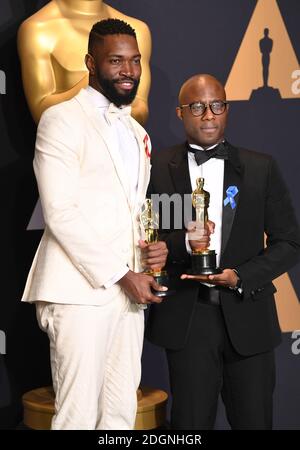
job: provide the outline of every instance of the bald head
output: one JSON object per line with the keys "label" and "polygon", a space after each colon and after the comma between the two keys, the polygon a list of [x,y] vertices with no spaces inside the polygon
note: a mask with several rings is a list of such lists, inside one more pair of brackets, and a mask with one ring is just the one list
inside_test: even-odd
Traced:
{"label": "bald head", "polygon": [[[211,75],[207,74],[199,74],[192,77],[185,81],[180,90],[178,99],[180,105],[182,104],[191,103],[185,99],[189,98],[201,90],[211,90],[213,89],[217,91],[221,94],[223,100],[226,100],[226,94],[223,86],[216,78]],[[192,101],[196,101],[195,97]]]}
{"label": "bald head", "polygon": [[[228,108],[225,91],[223,86],[214,76],[207,74],[200,74],[192,77],[185,82],[180,89],[179,98],[179,105],[176,110],[178,116],[182,121],[185,129],[187,140],[190,144],[195,144],[205,148],[215,145],[223,141],[227,120]],[[195,114],[195,105],[191,108],[191,104],[201,104],[203,113]]]}

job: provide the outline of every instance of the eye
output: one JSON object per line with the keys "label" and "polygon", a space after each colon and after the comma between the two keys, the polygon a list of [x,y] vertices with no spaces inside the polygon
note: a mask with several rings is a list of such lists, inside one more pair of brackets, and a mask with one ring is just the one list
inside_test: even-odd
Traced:
{"label": "eye", "polygon": [[215,109],[218,110],[222,110],[224,106],[224,103],[221,101],[214,101],[216,102],[212,102],[211,106]]}
{"label": "eye", "polygon": [[134,64],[139,65],[141,60],[141,58],[139,57],[135,58],[134,57],[133,62]]}
{"label": "eye", "polygon": [[205,107],[205,105],[204,105],[200,102],[196,102],[191,105],[191,110],[194,112],[198,113],[202,113],[204,111]]}
{"label": "eye", "polygon": [[116,65],[120,64],[121,62],[120,58],[111,58],[110,61],[111,64]]}

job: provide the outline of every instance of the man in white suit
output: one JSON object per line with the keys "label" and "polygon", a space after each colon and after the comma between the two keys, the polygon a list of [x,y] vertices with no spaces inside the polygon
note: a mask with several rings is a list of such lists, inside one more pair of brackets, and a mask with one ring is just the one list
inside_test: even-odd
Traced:
{"label": "man in white suit", "polygon": [[71,100],[55,105],[44,112],[38,127],[34,165],[46,226],[43,236],[30,271],[22,301],[36,302],[39,326],[49,335],[53,383],[56,396],[52,429],[133,429],[137,405],[136,391],[140,381],[144,321],[143,304],[161,301],[151,289],[165,290],[151,276],[141,273],[141,255],[144,266],[152,269],[165,266],[167,251],[164,242],[148,245],[140,239],[138,218],[148,185],[150,168],[150,140],[146,132],[130,115],[130,105],[135,97],[141,73],[140,55],[134,30],[124,22],[114,18],[95,23],[90,33],[86,64],[89,71],[89,85]]}

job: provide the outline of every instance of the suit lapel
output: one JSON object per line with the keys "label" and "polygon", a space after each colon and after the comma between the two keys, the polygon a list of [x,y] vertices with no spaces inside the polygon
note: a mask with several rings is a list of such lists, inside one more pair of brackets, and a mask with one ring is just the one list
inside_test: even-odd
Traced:
{"label": "suit lapel", "polygon": [[[223,201],[222,226],[222,233],[221,254],[223,254],[225,250],[229,238],[236,213],[241,198],[242,192],[242,172],[243,172],[238,155],[238,150],[234,147],[227,143],[229,154],[228,160],[225,160],[224,169]],[[227,197],[227,189],[231,186],[236,186],[239,192],[234,196],[234,200],[236,205],[233,210],[229,202],[225,207],[224,201]]]}
{"label": "suit lapel", "polygon": [[129,206],[129,188],[128,177],[126,173],[122,159],[117,147],[116,137],[113,134],[110,127],[107,123],[105,117],[98,114],[96,108],[91,102],[88,95],[85,90],[81,90],[75,98],[81,105],[85,112],[88,116],[91,124],[102,140],[105,144],[115,167],[116,173],[124,190]]}
{"label": "suit lapel", "polygon": [[175,188],[173,191],[182,195],[187,194],[192,194],[192,189],[191,182],[189,173],[188,158],[187,152],[185,144],[181,144],[183,145],[177,147],[176,151],[173,157],[169,163],[169,168],[172,180]]}
{"label": "suit lapel", "polygon": [[176,151],[173,157],[169,162],[169,169],[173,183],[174,187],[174,191],[182,196],[182,209],[183,215],[182,219],[184,224],[187,224],[191,220],[195,220],[195,210],[192,206],[192,201],[191,196],[192,192],[192,188],[189,171],[188,158],[188,154],[186,144],[182,144],[176,148]]}
{"label": "suit lapel", "polygon": [[142,203],[146,196],[146,192],[148,185],[150,177],[150,159],[151,145],[149,137],[146,132],[134,119],[130,118],[130,122],[136,138],[139,148],[139,172],[137,194],[134,209],[136,213],[139,213]]}

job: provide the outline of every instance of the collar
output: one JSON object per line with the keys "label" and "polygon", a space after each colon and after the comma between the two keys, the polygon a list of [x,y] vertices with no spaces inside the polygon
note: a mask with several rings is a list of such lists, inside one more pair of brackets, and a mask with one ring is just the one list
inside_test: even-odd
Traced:
{"label": "collar", "polygon": [[221,143],[225,142],[225,139],[222,140],[222,141],[209,147],[205,149],[201,146],[194,144],[187,144],[191,147],[195,149],[204,151],[213,149],[214,148],[220,143],[223,142]]}
{"label": "collar", "polygon": [[110,104],[110,101],[100,92],[95,89],[89,85],[88,85],[85,89],[92,101],[95,107],[100,108],[108,108]]}

